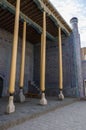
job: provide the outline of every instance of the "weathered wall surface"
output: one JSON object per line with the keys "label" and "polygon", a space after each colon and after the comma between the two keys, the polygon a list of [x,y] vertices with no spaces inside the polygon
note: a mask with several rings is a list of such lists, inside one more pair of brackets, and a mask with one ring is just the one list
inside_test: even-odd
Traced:
{"label": "weathered wall surface", "polygon": [[82,71],[81,59],[81,55],[80,46],[81,48],[80,35],[78,29],[78,19],[75,17],[71,19],[70,22],[72,26],[73,39],[74,47],[74,52],[75,58],[74,56],[75,61],[75,65],[76,79],[77,92],[77,96],[83,97],[83,86]]}
{"label": "weathered wall surface", "polygon": [[[13,35],[11,33],[7,32],[4,30],[0,29],[0,75],[4,80],[4,86],[3,95],[8,95],[9,78],[10,73],[10,69],[11,57],[12,47]],[[25,78],[24,87],[24,91],[26,92],[28,88],[28,80],[33,80],[33,45],[27,42],[26,47],[26,54],[25,69]],[[17,63],[16,81],[15,85],[16,89],[18,88],[19,84],[20,69],[21,53],[21,45],[22,41],[23,40],[19,39],[18,48]]]}
{"label": "weathered wall surface", "polygon": [[64,81],[63,79],[64,87],[64,94],[67,96],[77,96],[76,78],[75,63],[74,47],[73,39],[73,36],[72,33],[69,37],[64,39],[63,42],[63,46],[64,44],[63,49],[63,75]]}
{"label": "weathered wall surface", "polygon": [[74,50],[75,54],[75,56],[76,62],[75,60],[76,64],[76,70],[77,76],[76,74],[77,78],[76,81],[77,79],[77,88],[79,91],[77,94],[81,96],[82,98],[83,94],[83,85],[82,72],[81,59],[80,46],[80,35],[76,33],[74,33],[74,48],[75,52]]}
{"label": "weathered wall surface", "polygon": [[82,69],[83,81],[83,91],[85,97],[86,95],[86,60],[83,60],[82,63]]}
{"label": "weathered wall surface", "polygon": [[[63,40],[62,44],[63,52],[63,78],[64,94],[67,96],[74,96],[78,95],[75,93],[77,93],[76,86],[76,77],[75,70],[74,53],[73,37],[72,33],[70,37],[64,37]],[[59,91],[59,69],[58,52],[58,43],[56,42],[54,43],[50,41],[47,41],[46,56],[46,91],[47,95],[51,95],[50,96],[54,95],[58,95]],[[40,82],[40,67],[39,69],[40,65],[40,44],[34,47],[34,62],[35,66],[34,67],[34,80],[38,82]]]}
{"label": "weathered wall surface", "polygon": [[86,78],[86,60],[85,60],[83,61],[82,62],[82,67],[83,79],[84,81]]}
{"label": "weathered wall surface", "polygon": [[[67,96],[77,96],[78,91],[77,80],[76,62],[75,59],[74,47],[73,34],[71,34],[70,37],[63,37],[62,43],[63,55],[63,77],[64,95]],[[46,94],[51,96],[56,95],[58,95],[59,91],[59,70],[58,51],[58,42],[55,42],[47,41],[46,54]],[[0,75],[4,80],[4,86],[3,95],[8,95],[9,77],[10,71],[11,55],[12,49],[12,45],[13,35],[9,33],[4,30],[0,29]],[[40,44],[36,45],[33,48],[33,45],[27,42],[26,47],[26,52],[25,71],[25,76],[24,89],[25,93],[28,89],[28,80],[32,80],[34,79],[39,85],[40,79]],[[17,62],[16,82],[15,84],[16,89],[16,91],[19,85],[20,66],[21,54],[21,45],[22,41],[23,40],[19,39],[18,49]],[[84,70],[83,71],[84,73]]]}

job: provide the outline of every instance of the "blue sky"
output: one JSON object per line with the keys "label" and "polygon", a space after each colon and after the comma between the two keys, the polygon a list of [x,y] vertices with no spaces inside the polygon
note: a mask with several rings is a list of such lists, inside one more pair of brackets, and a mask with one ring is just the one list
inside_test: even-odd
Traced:
{"label": "blue sky", "polygon": [[71,26],[70,23],[70,19],[73,17],[77,17],[79,21],[78,25],[79,27],[79,31],[81,38],[81,47],[86,47],[86,0],[50,0],[51,2],[59,12],[69,25]]}

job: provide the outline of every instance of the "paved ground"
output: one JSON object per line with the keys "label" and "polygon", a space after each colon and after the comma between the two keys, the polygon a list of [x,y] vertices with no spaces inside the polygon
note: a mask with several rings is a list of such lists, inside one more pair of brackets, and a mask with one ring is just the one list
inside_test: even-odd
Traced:
{"label": "paved ground", "polygon": [[6,114],[6,112],[5,114],[8,101],[8,97],[7,100],[5,97],[4,99],[0,99],[0,130],[6,130],[6,129],[22,123],[28,120],[30,120],[34,118],[38,117],[47,113],[56,109],[60,108],[64,106],[72,103],[76,101],[78,99],[70,98],[66,98],[62,101],[58,101],[58,99],[56,98],[50,98],[46,99],[48,100],[48,104],[47,106],[43,106],[39,105],[39,103],[40,99],[32,99],[28,98],[27,97],[26,102],[22,103],[23,104],[16,102],[15,101],[16,111],[17,112],[10,114]]}
{"label": "paved ground", "polygon": [[79,101],[81,102],[76,102],[72,104],[56,110],[48,113],[44,115],[42,115],[39,117],[26,122],[22,124],[9,129],[7,130],[86,130],[86,101]]}

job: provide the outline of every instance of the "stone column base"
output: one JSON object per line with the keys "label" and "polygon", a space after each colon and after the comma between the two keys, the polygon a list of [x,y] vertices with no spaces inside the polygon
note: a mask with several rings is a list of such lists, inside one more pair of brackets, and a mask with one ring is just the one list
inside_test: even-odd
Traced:
{"label": "stone column base", "polygon": [[40,102],[41,105],[47,105],[47,101],[45,97],[45,93],[42,93],[42,96]]}
{"label": "stone column base", "polygon": [[23,89],[20,89],[19,97],[19,101],[22,103],[23,102],[25,102],[25,95],[23,93]]}
{"label": "stone column base", "polygon": [[59,100],[64,100],[64,96],[61,90],[59,95],[59,97],[58,95]]}
{"label": "stone column base", "polygon": [[7,108],[7,113],[9,114],[15,112],[15,106],[13,101],[14,97],[12,96],[9,97],[9,102]]}

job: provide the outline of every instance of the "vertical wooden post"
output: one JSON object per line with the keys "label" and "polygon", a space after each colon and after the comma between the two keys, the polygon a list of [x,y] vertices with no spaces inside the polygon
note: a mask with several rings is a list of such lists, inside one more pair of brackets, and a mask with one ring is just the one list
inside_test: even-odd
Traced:
{"label": "vertical wooden post", "polygon": [[62,59],[62,47],[61,34],[61,28],[59,27],[58,31],[59,37],[58,35],[59,43],[59,88],[60,90],[59,99],[63,100],[64,98],[64,96],[62,92],[63,88],[63,72]]}
{"label": "vertical wooden post", "polygon": [[25,55],[26,41],[26,22],[24,22],[23,29],[23,36],[22,47],[22,51],[21,62],[20,75],[20,88],[23,88],[24,84],[24,75],[25,61]]}
{"label": "vertical wooden post", "polygon": [[63,74],[62,61],[62,47],[61,34],[61,28],[59,26],[59,87],[61,91],[63,88]]}
{"label": "vertical wooden post", "polygon": [[45,105],[47,104],[47,100],[45,98],[45,74],[46,68],[45,70],[46,62],[46,13],[44,10],[43,15],[43,32],[41,36],[41,64],[40,68],[41,66],[40,71],[41,69],[40,76],[40,85],[42,93],[42,97],[40,101],[40,104]]}
{"label": "vertical wooden post", "polygon": [[14,32],[13,44],[12,53],[11,65],[10,76],[9,92],[10,94],[8,107],[7,105],[7,113],[11,113],[15,111],[15,107],[13,101],[13,96],[15,89],[15,82],[16,72],[16,68],[17,54],[18,39],[19,24],[19,19],[20,5],[20,0],[16,0],[16,8],[15,17]]}
{"label": "vertical wooden post", "polygon": [[21,61],[20,74],[20,86],[19,84],[20,88],[20,92],[19,99],[20,97],[20,102],[24,102],[25,101],[25,97],[23,93],[24,81],[24,76],[25,62],[25,55],[26,41],[26,22],[24,22],[23,27],[23,35],[22,48],[22,52]]}

